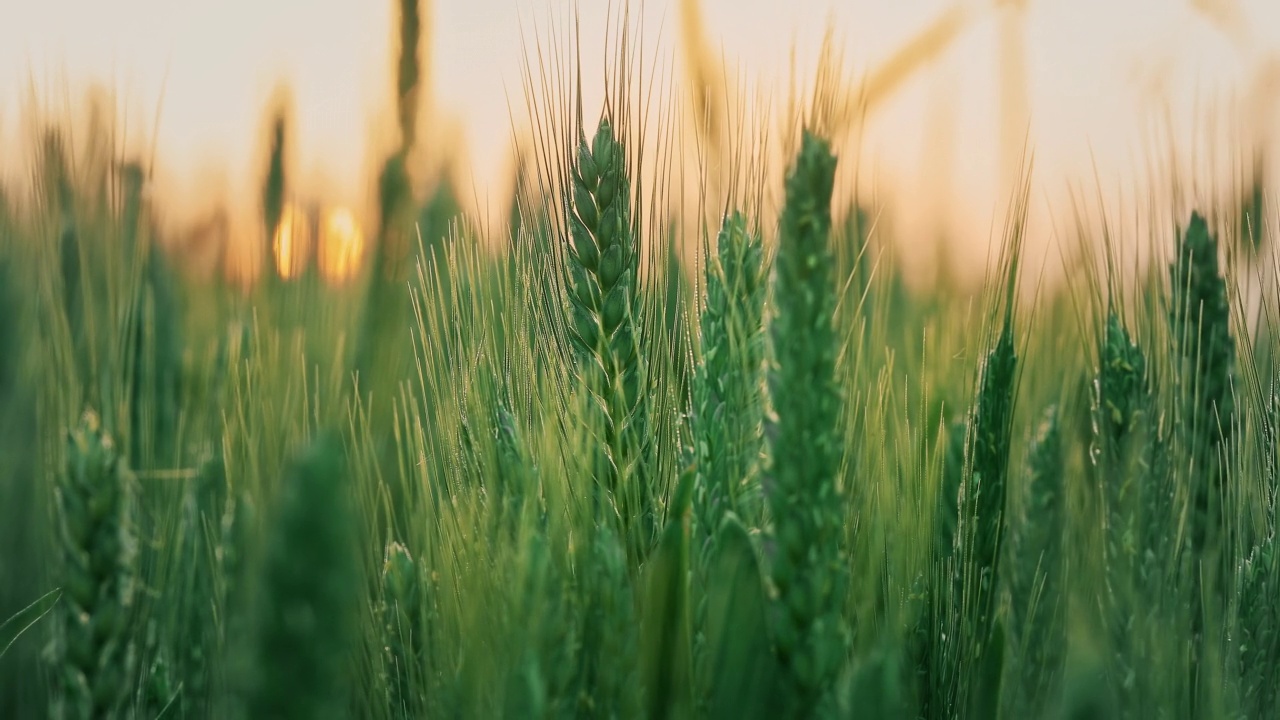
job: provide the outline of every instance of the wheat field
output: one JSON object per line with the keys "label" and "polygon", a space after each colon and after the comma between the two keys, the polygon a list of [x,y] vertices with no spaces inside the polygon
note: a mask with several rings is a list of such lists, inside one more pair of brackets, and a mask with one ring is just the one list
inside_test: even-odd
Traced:
{"label": "wheat field", "polygon": [[[858,81],[841,76],[830,45],[778,117],[726,99],[709,64],[672,79],[644,60],[645,36],[620,4],[608,27],[555,27],[529,40],[520,91],[532,131],[518,145],[507,221],[496,224],[468,215],[460,187],[421,139],[422,0],[395,3],[396,142],[378,166],[373,214],[296,203],[287,158],[294,124],[280,107],[268,108],[251,258],[220,250],[202,275],[159,221],[145,159],[123,155],[108,124],[81,129],[48,117],[26,144],[24,180],[0,188],[0,718],[221,718],[1274,718],[1280,705],[1280,561],[1276,516],[1280,477],[1280,309],[1269,289],[1277,216],[1263,174],[1233,193],[1204,193],[1188,178],[1147,199],[1157,219],[1141,223],[1099,199],[1060,210],[1073,242],[1060,247],[1066,281],[1049,284],[1027,249],[1033,151],[1022,153],[977,286],[911,283],[893,227],[849,178],[858,166],[857,121],[904,68]],[[611,61],[599,69],[574,56],[580,32],[606,36]]]}

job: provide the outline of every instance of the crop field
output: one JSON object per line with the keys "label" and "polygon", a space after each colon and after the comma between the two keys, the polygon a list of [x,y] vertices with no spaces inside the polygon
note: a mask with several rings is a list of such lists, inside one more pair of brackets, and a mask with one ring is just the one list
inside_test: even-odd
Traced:
{"label": "crop field", "polygon": [[[1150,206],[1177,209],[1141,227],[1117,208],[1058,208],[1081,242],[1061,251],[1065,281],[1049,284],[1028,250],[1030,151],[992,236],[982,285],[914,288],[901,267],[902,244],[849,179],[857,162],[856,120],[901,68],[859,85],[820,62],[775,116],[725,102],[697,71],[667,82],[642,59],[644,38],[620,11],[610,25],[531,33],[514,113],[531,118],[503,224],[473,218],[418,136],[422,0],[399,0],[394,71],[398,141],[374,181],[375,213],[299,206],[286,160],[292,119],[273,114],[258,181],[253,273],[223,255],[211,277],[195,277],[163,235],[145,161],[122,153],[108,123],[84,129],[46,117],[15,162],[24,180],[0,189],[0,718],[859,718],[1266,719],[1280,714],[1280,333],[1280,306],[1267,283],[1280,219],[1261,174],[1232,202],[1175,181]],[[608,34],[611,62],[600,68],[574,56],[580,34]]]}

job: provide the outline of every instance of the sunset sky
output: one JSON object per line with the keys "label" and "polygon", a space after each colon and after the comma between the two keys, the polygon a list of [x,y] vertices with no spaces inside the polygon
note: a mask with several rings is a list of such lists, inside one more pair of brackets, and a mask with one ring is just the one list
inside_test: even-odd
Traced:
{"label": "sunset sky", "polygon": [[[118,0],[48,0],[36,3],[7,2],[0,12],[0,129],[12,159],[31,81],[46,104],[80,97],[89,80],[104,82],[117,90],[135,136],[150,132],[159,104],[158,149],[165,191],[188,202],[214,195],[241,202],[256,183],[264,110],[276,87],[288,84],[297,116],[298,167],[312,191],[355,202],[362,192],[388,109],[393,2],[363,0]],[[1057,198],[1072,182],[1091,181],[1095,160],[1103,180],[1136,177],[1148,164],[1142,154],[1157,139],[1150,128],[1162,102],[1189,140],[1214,104],[1249,95],[1238,122],[1253,133],[1280,127],[1262,99],[1278,95],[1280,72],[1264,83],[1264,67],[1280,67],[1280,4],[1270,0],[1199,0],[1200,4],[1237,9],[1236,20],[1215,24],[1193,9],[1194,0],[1029,0],[1021,21],[1038,195]],[[971,1],[968,25],[938,61],[901,88],[868,122],[859,151],[860,163],[883,193],[945,195],[940,224],[988,237],[998,200],[1000,70],[996,62],[1000,19],[994,0]],[[570,16],[572,4],[550,0],[438,0],[430,4],[428,28],[431,139],[461,150],[474,174],[464,178],[481,204],[500,211],[510,174],[512,122],[521,131],[527,115],[520,89],[523,37],[532,44]],[[844,1],[704,0],[702,9],[709,41],[720,48],[734,75],[784,92],[793,47],[803,79],[811,78],[816,48],[826,28],[832,27],[851,73],[866,72],[958,0]],[[640,12],[651,51],[680,70],[679,0],[648,0]],[[585,35],[605,27],[606,3],[584,0],[577,5]],[[585,68],[600,67],[599,42],[583,47]],[[907,214],[901,226],[920,230],[921,214]],[[22,172],[7,160],[7,173]]]}

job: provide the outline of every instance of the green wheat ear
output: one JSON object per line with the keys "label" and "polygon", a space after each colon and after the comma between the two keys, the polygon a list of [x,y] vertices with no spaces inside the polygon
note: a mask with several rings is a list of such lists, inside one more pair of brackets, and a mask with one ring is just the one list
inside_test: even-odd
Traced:
{"label": "green wheat ear", "polygon": [[355,529],[346,473],[346,462],[340,441],[330,437],[317,440],[289,469],[269,535],[261,585],[264,592],[256,635],[257,661],[248,707],[251,717],[296,718],[347,718],[348,691],[353,669],[349,663],[357,626],[360,578],[355,566]]}
{"label": "green wheat ear", "polygon": [[221,456],[217,455],[204,462],[190,483],[184,489],[175,554],[182,566],[175,584],[181,601],[176,623],[182,641],[175,652],[173,664],[181,681],[181,689],[175,709],[184,716],[204,716],[209,712],[217,676],[220,645],[220,630],[228,608],[221,591],[227,580],[220,575],[220,525],[226,502],[226,478]]}
{"label": "green wheat ear", "polygon": [[773,628],[789,715],[810,717],[829,695],[844,660],[847,636],[839,608],[845,573],[839,544],[843,534],[843,508],[836,480],[841,460],[839,388],[834,379],[836,345],[833,327],[834,293],[830,247],[831,205],[836,160],[826,142],[806,131],[794,166],[787,179],[775,276],[776,315],[770,326],[775,363],[769,378],[769,392],[777,413],[769,444],[767,497],[775,524],[776,553],[771,568],[780,603]]}
{"label": "green wheat ear", "polygon": [[1280,688],[1275,681],[1280,675],[1280,546],[1274,528],[1270,535],[1252,550],[1237,571],[1237,632],[1233,648],[1235,665],[1240,678],[1240,704],[1249,717],[1263,717],[1280,704]]}
{"label": "green wheat ear", "polygon": [[382,637],[388,676],[389,711],[392,717],[415,717],[420,709],[415,691],[424,680],[421,670],[425,655],[425,638],[421,620],[421,609],[424,601],[420,570],[406,548],[399,543],[393,542],[387,545],[382,576]]}
{"label": "green wheat ear", "polygon": [[1190,543],[1193,551],[1199,553],[1221,539],[1223,520],[1218,498],[1222,496],[1225,470],[1218,459],[1218,450],[1230,441],[1234,408],[1232,384],[1236,360],[1235,344],[1230,332],[1230,309],[1225,282],[1219,270],[1217,243],[1203,217],[1194,211],[1190,222],[1182,235],[1176,259],[1171,269],[1173,291],[1170,323],[1177,355],[1181,361],[1179,380],[1185,405],[1180,422],[1195,469],[1191,497]]}
{"label": "green wheat ear", "polygon": [[915,578],[908,599],[912,619],[907,631],[907,665],[914,674],[913,680],[919,714],[927,718],[950,717],[956,690],[951,683],[958,639],[952,629],[959,610],[951,601],[959,565],[956,555],[962,543],[959,533],[960,493],[966,469],[965,462],[968,422],[963,418],[955,418],[944,431],[939,431],[942,448],[941,479],[934,503],[932,549],[925,572]]}
{"label": "green wheat ear", "polygon": [[590,146],[582,135],[572,176],[572,201],[569,207],[568,290],[572,321],[567,324],[584,380],[603,411],[603,453],[598,462],[597,477],[620,516],[631,555],[642,556],[651,543],[656,520],[649,505],[643,463],[649,440],[649,419],[644,394],[647,383],[647,366],[637,345],[639,338],[640,293],[638,286],[639,253],[631,222],[631,187],[626,168],[627,157],[607,117],[602,119]]}
{"label": "green wheat ear", "polygon": [[1148,463],[1151,428],[1147,427],[1153,409],[1145,354],[1129,333],[1114,310],[1108,310],[1104,331],[1099,341],[1099,366],[1092,388],[1090,465],[1099,486],[1104,530],[1102,556],[1106,581],[1102,600],[1112,645],[1111,660],[1127,664],[1133,661],[1128,626],[1132,614],[1131,599],[1137,574],[1154,568],[1142,568],[1145,558],[1162,556],[1159,549],[1149,541],[1141,521],[1149,527],[1163,527],[1165,520],[1158,507],[1160,481]]}
{"label": "green wheat ear", "polygon": [[969,439],[969,452],[972,462],[968,486],[962,489],[960,520],[973,570],[980,573],[978,612],[990,617],[993,611],[994,587],[997,577],[1006,523],[1005,515],[1014,387],[1017,360],[1010,323],[1006,321],[996,344],[988,354],[983,366],[978,399],[972,415]]}
{"label": "green wheat ear", "polygon": [[407,148],[414,146],[416,138],[418,104],[417,100],[421,77],[421,14],[420,0],[398,0],[399,22],[399,52],[396,70],[397,110],[402,147]]}
{"label": "green wheat ear", "polygon": [[1011,540],[1014,561],[1009,578],[1011,640],[1020,660],[1014,668],[1016,685],[1012,689],[1018,711],[1024,717],[1041,717],[1048,711],[1047,703],[1060,679],[1067,641],[1066,622],[1065,552],[1066,506],[1063,460],[1064,450],[1056,405],[1045,411],[1029,452],[1028,475],[1021,516]]}
{"label": "green wheat ear", "polygon": [[694,498],[699,539],[703,545],[715,536],[721,519],[730,512],[749,519],[760,516],[752,491],[763,441],[761,432],[763,360],[764,356],[763,309],[765,283],[762,244],[758,235],[747,230],[746,220],[739,212],[726,217],[719,233],[717,258],[706,267],[707,301],[701,316],[701,361],[695,372],[693,388],[694,415],[693,430],[698,483]]}
{"label": "green wheat ear", "polygon": [[961,632],[963,638],[953,671],[961,671],[966,667],[983,667],[983,677],[995,684],[962,686],[963,693],[970,700],[966,704],[973,712],[992,706],[999,691],[999,671],[989,664],[1001,662],[1003,629],[996,617],[1003,543],[1008,521],[1006,514],[1007,480],[1017,363],[1013,334],[1011,311],[1007,308],[997,342],[987,354],[981,368],[978,395],[970,414],[966,451],[970,461],[961,489],[959,505],[958,552],[959,570],[954,573],[950,601],[961,608]]}
{"label": "green wheat ear", "polygon": [[1202,669],[1210,663],[1206,623],[1217,624],[1213,611],[1206,612],[1205,599],[1218,596],[1232,571],[1225,513],[1227,466],[1220,455],[1224,448],[1230,448],[1234,418],[1235,344],[1230,332],[1230,308],[1226,285],[1219,266],[1217,241],[1203,216],[1193,211],[1190,222],[1180,236],[1177,255],[1171,267],[1171,303],[1169,321],[1174,347],[1177,397],[1176,434],[1190,462],[1185,478],[1188,498],[1186,539],[1191,569],[1191,662],[1188,670],[1194,677],[1192,703],[1195,708],[1216,692]]}
{"label": "green wheat ear", "polygon": [[270,267],[270,244],[278,227],[283,211],[286,191],[285,150],[287,126],[283,112],[277,112],[271,119],[270,144],[267,161],[267,166],[262,189],[262,209],[268,247],[268,267]]}
{"label": "green wheat ear", "polygon": [[54,641],[50,651],[53,694],[50,715],[55,718],[110,717],[122,711],[133,683],[133,654],[130,647],[129,626],[135,594],[137,541],[134,532],[132,478],[95,412],[87,410],[76,427],[69,432],[66,464],[56,480],[54,502],[59,560],[58,583],[65,591],[55,611]]}
{"label": "green wheat ear", "polygon": [[693,375],[691,428],[692,444],[687,453],[696,463],[696,486],[693,498],[693,567],[698,576],[691,598],[695,621],[695,667],[703,667],[707,642],[708,613],[712,592],[706,584],[718,551],[719,527],[726,517],[745,518],[757,526],[763,517],[758,468],[762,447],[764,344],[763,307],[766,285],[762,245],[758,234],[748,231],[745,216],[736,212],[725,218],[718,236],[716,257],[706,268],[707,300],[701,315],[701,357]]}
{"label": "green wheat ear", "polygon": [[497,514],[499,523],[514,536],[518,533],[523,509],[530,490],[536,486],[538,476],[536,465],[528,461],[525,445],[517,419],[511,411],[508,400],[504,397],[498,401],[494,411],[493,427],[495,433],[497,460],[495,471],[495,487],[498,505]]}
{"label": "green wheat ear", "polygon": [[1109,310],[1099,349],[1100,365],[1094,382],[1092,402],[1092,444],[1090,459],[1101,487],[1105,532],[1103,557],[1107,571],[1117,582],[1136,559],[1138,528],[1135,524],[1137,517],[1132,511],[1138,493],[1149,493],[1156,480],[1145,469],[1144,457],[1148,440],[1141,435],[1152,409],[1145,355],[1114,311]]}
{"label": "green wheat ear", "polygon": [[1125,448],[1125,442],[1137,427],[1140,414],[1146,410],[1147,386],[1146,360],[1142,350],[1133,340],[1113,309],[1107,312],[1106,324],[1100,348],[1100,369],[1094,385],[1093,430],[1096,456],[1094,462],[1103,466],[1104,471],[1114,471]]}

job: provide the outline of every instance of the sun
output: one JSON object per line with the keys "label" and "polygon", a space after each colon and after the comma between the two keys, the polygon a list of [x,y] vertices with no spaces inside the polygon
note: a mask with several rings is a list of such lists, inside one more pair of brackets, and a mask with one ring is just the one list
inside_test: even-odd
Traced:
{"label": "sun", "polygon": [[309,220],[305,211],[296,205],[290,204],[284,208],[277,227],[273,244],[273,253],[278,275],[285,280],[295,279],[304,273],[312,252],[312,237]]}
{"label": "sun", "polygon": [[319,267],[321,275],[326,281],[336,285],[348,281],[359,271],[363,258],[364,240],[354,214],[348,208],[337,206],[325,209],[320,225],[319,252]]}

